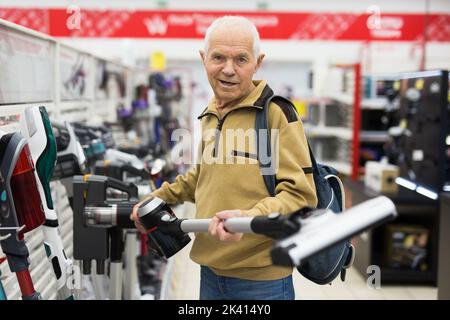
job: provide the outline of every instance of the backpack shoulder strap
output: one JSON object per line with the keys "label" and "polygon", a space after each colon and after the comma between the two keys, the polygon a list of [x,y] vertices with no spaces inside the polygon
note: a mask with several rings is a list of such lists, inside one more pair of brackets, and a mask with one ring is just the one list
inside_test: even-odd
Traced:
{"label": "backpack shoulder strap", "polygon": [[[297,113],[296,108],[290,100],[284,97],[277,95],[273,95],[267,99],[262,110],[257,111],[255,122],[256,137],[258,160],[263,158],[260,154],[260,137],[262,130],[266,130],[267,134],[266,142],[267,146],[266,145],[267,158],[270,159],[268,163],[259,162],[261,168],[271,167],[271,142],[269,124],[269,107],[272,101],[273,102],[280,106],[287,117],[289,122],[289,109],[293,112]],[[264,174],[261,169],[261,173],[268,191],[271,196],[275,196],[276,179],[276,175]],[[314,157],[308,141],[307,140],[312,166],[312,170],[304,170],[306,174],[312,174],[313,172],[317,172],[317,163]]]}
{"label": "backpack shoulder strap", "polygon": [[[271,197],[275,196],[276,179],[275,175],[265,174],[263,168],[271,166],[271,141],[268,120],[268,111],[270,103],[274,96],[273,95],[267,99],[263,105],[263,109],[256,112],[255,124],[256,140],[256,145],[257,153],[259,161],[260,169],[265,185]],[[266,147],[267,157],[263,157],[266,159],[269,159],[268,163],[262,163],[261,160],[263,158],[260,154],[261,150],[260,145],[262,142],[261,135],[265,132],[267,132],[266,141]]]}

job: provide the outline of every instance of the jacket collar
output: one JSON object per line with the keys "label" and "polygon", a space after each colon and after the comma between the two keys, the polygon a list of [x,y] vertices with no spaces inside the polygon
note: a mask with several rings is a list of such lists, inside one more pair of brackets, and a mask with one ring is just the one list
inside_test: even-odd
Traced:
{"label": "jacket collar", "polygon": [[[266,100],[273,95],[273,90],[267,85],[266,81],[262,80],[253,80],[255,87],[249,95],[243,100],[238,104],[229,109],[226,113],[240,108],[249,107],[254,107],[259,109],[263,109]],[[217,110],[215,98],[212,98],[208,104],[207,108],[202,112],[198,118],[199,119],[208,114],[212,114],[220,118]]]}

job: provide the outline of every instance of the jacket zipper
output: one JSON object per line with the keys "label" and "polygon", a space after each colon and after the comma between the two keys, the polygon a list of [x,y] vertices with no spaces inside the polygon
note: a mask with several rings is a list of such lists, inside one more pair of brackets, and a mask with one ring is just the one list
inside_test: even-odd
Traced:
{"label": "jacket zipper", "polygon": [[213,157],[216,158],[218,157],[218,148],[220,137],[221,132],[224,120],[226,116],[225,114],[225,117],[221,119],[219,119],[216,129],[215,134],[215,139],[213,153]]}
{"label": "jacket zipper", "polygon": [[213,115],[218,119],[218,123],[216,127],[215,138],[213,153],[213,157],[217,159],[218,153],[218,143],[219,145],[221,131],[226,117],[233,112],[237,110],[240,110],[244,108],[255,108],[262,109],[262,107],[256,106],[252,106],[248,105],[250,106],[243,106],[239,108],[232,110],[229,112],[225,114],[223,118],[220,118],[216,113],[210,112],[206,112],[202,114],[197,118],[200,119],[207,115]]}

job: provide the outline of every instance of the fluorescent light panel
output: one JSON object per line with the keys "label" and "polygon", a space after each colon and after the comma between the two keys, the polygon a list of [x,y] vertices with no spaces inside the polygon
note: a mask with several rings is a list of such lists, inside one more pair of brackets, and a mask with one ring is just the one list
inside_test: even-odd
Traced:
{"label": "fluorescent light panel", "polygon": [[403,178],[399,177],[397,177],[395,181],[397,184],[414,191],[416,188],[416,184]]}
{"label": "fluorescent light panel", "polygon": [[434,200],[437,200],[438,198],[438,194],[421,186],[418,186],[416,190],[416,192],[417,192],[425,196]]}

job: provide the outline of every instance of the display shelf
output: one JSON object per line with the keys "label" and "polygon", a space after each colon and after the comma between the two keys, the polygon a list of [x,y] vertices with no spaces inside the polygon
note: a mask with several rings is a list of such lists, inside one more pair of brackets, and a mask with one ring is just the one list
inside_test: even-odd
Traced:
{"label": "display shelf", "polygon": [[[350,64],[348,65],[330,65],[329,70],[329,74],[323,87],[327,88],[320,96],[320,98],[311,99],[308,108],[308,115],[305,119],[305,132],[308,138],[312,139],[314,146],[314,151],[317,161],[332,166],[342,174],[349,175],[356,178],[359,174],[358,170],[359,162],[359,134],[361,117],[360,113],[361,87],[360,64]],[[343,143],[349,148],[340,145]]]}
{"label": "display shelf", "polygon": [[352,168],[350,164],[348,163],[336,161],[331,161],[323,160],[325,161],[320,161],[320,163],[334,168],[339,171],[339,173],[345,174],[346,175],[350,175],[352,171]]}
{"label": "display shelf", "polygon": [[[367,275],[367,268],[374,265],[379,266],[381,271],[381,284],[428,284],[435,285],[437,280],[437,267],[438,257],[437,253],[438,243],[438,202],[419,195],[416,193],[405,188],[399,187],[399,191],[394,194],[382,194],[390,198],[394,203],[397,209],[398,217],[394,220],[385,225],[379,226],[356,237],[353,242],[356,246],[357,253],[354,264],[356,269],[363,275]],[[385,254],[387,254],[385,247],[386,226],[395,224],[400,225],[425,226],[429,231],[428,250],[427,255],[428,269],[423,271],[404,268],[393,268],[385,265]],[[344,183],[346,191],[346,198],[350,200],[352,206],[377,196],[381,194],[366,187],[362,181],[352,181],[345,178]]]}
{"label": "display shelf", "polygon": [[[123,90],[129,88],[127,81],[111,80],[111,86],[95,82],[103,77],[95,77],[104,74],[104,70],[93,62],[101,61],[110,66],[112,71],[127,74],[131,68],[123,64],[105,59],[67,45],[49,36],[0,19],[0,36],[6,40],[7,46],[0,46],[0,53],[4,53],[8,58],[8,64],[3,67],[0,76],[3,80],[2,91],[0,95],[0,130],[8,132],[20,131],[20,116],[26,108],[36,106],[45,106],[49,114],[51,120],[83,121],[107,114],[110,118],[115,117],[115,109],[118,104],[131,104],[131,90]],[[36,290],[40,292],[45,299],[56,299],[56,279],[51,269],[51,265],[46,256],[43,244],[43,234],[40,228],[25,235],[25,239],[30,255],[30,270]],[[68,259],[73,259],[72,211],[67,205],[66,191],[61,183],[51,185],[54,206],[59,220],[59,229]],[[0,266],[2,280],[8,299],[13,300],[21,299],[20,289],[15,275],[9,271],[8,262],[3,262]],[[95,108],[96,97],[104,97],[110,104],[101,108]],[[96,96],[96,92],[103,88],[102,94]],[[0,248],[0,256],[4,255]],[[30,48],[25,53],[24,48]],[[82,66],[81,60],[86,61]],[[108,94],[110,87],[112,92]]]}
{"label": "display shelf", "polygon": [[382,143],[386,142],[389,138],[389,134],[387,132],[383,131],[364,131],[364,130],[360,132],[360,141],[363,142],[378,142]]}
{"label": "display shelf", "polygon": [[329,92],[331,93],[325,93],[324,96],[325,98],[339,102],[349,105],[353,105],[354,103],[354,98],[351,94],[345,93],[333,92]]}
{"label": "display shelf", "polygon": [[309,136],[313,138],[316,137],[337,137],[342,139],[346,139],[348,140],[352,138],[352,130],[349,128],[340,127],[336,127],[316,126],[306,125],[304,126],[305,130],[305,133]]}
{"label": "display shelf", "polygon": [[385,110],[388,102],[386,98],[377,98],[373,99],[363,99],[361,102],[361,109],[364,110]]}
{"label": "display shelf", "polygon": [[[398,108],[399,76],[391,74],[379,75],[367,75],[361,78],[359,64],[354,65],[338,65],[330,66],[328,81],[324,86],[327,90],[319,98],[311,99],[308,108],[308,115],[306,119],[305,132],[310,138],[338,138],[350,141],[352,145],[351,151],[348,155],[348,162],[352,167],[351,174],[353,179],[357,179],[363,170],[366,161],[379,161],[385,154],[384,144],[389,141],[389,135],[386,129],[393,123],[393,111]],[[336,161],[343,161],[336,155]],[[336,153],[340,148],[334,148]]]}

